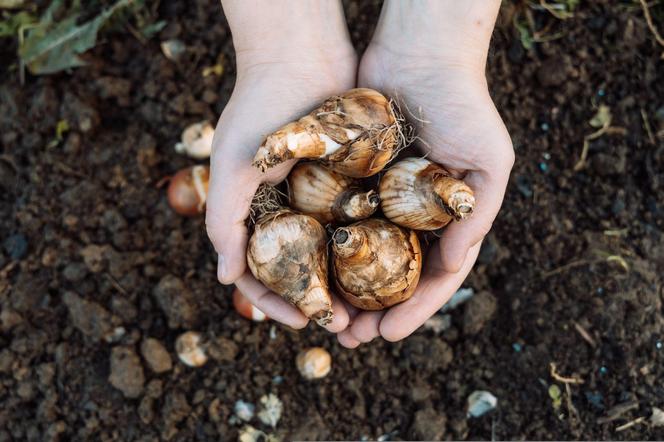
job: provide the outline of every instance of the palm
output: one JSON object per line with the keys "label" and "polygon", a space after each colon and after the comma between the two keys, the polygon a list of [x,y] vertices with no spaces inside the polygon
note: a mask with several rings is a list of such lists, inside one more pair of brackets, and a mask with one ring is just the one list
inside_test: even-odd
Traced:
{"label": "palm", "polygon": [[[304,60],[274,63],[268,62],[259,63],[240,73],[233,94],[220,119],[216,130],[211,161],[211,178],[206,220],[208,233],[219,255],[219,279],[224,283],[234,282],[250,301],[269,316],[293,327],[303,327],[308,322],[299,311],[265,288],[246,269],[246,244],[248,239],[245,220],[249,214],[250,203],[255,191],[262,182],[276,183],[284,180],[294,162],[285,163],[263,174],[251,166],[253,157],[263,137],[287,122],[299,117],[328,97],[354,87],[356,64],[354,52],[346,51],[335,56],[328,54],[331,61],[312,61],[303,55]],[[333,306],[338,319],[327,328],[335,332],[345,328],[348,321],[348,315],[340,302],[336,301]]]}
{"label": "palm", "polygon": [[488,231],[502,201],[505,186],[513,160],[513,153],[509,136],[489,96],[485,79],[481,72],[457,66],[446,67],[437,59],[413,57],[407,53],[396,53],[377,44],[372,44],[363,56],[358,77],[358,86],[375,88],[395,98],[400,105],[405,117],[416,127],[421,153],[463,177],[476,192],[477,208],[472,219],[447,227],[438,247],[433,247],[426,260],[422,280],[413,298],[385,312],[365,312],[355,317],[352,326],[338,337],[344,345],[353,346],[379,335],[391,340],[401,339],[411,333],[446,302],[471,270],[477,255],[481,239]]}

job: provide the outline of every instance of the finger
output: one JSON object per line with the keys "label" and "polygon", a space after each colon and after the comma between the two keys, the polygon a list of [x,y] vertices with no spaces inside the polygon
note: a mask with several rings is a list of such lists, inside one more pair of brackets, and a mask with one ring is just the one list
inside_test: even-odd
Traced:
{"label": "finger", "polygon": [[300,329],[305,327],[309,320],[295,307],[279,296],[275,294],[266,288],[247,271],[237,279],[236,284],[237,287],[253,305],[266,314],[270,318],[296,329]]}
{"label": "finger", "polygon": [[[443,306],[461,285],[472,268],[480,249],[480,243],[471,248],[460,270],[455,273],[440,273],[434,270],[430,270],[424,273],[414,294],[410,299],[393,307],[387,311],[379,326],[379,330],[384,339],[394,342],[402,339],[408,336]],[[433,267],[440,266],[440,254],[433,248],[427,257]]]}
{"label": "finger", "polygon": [[453,222],[444,229],[439,243],[443,271],[454,273],[459,272],[462,266],[470,248],[480,242],[490,230],[494,220],[501,206],[509,176],[509,167],[505,170],[492,172],[478,171],[472,171],[467,174],[464,181],[473,189],[475,196],[475,209],[471,217],[459,222]]}
{"label": "finger", "polygon": [[327,325],[323,327],[333,333],[337,333],[343,331],[348,327],[349,321],[349,315],[345,305],[337,296],[332,296],[332,303],[333,317],[332,321]]}
{"label": "finger", "polygon": [[351,349],[356,348],[362,343],[356,339],[351,333],[349,329],[347,329],[337,334],[337,338],[340,344],[344,347]]}
{"label": "finger", "polygon": [[380,336],[379,325],[385,313],[384,311],[367,311],[359,314],[355,319],[350,329],[352,336],[361,343],[367,343]]}

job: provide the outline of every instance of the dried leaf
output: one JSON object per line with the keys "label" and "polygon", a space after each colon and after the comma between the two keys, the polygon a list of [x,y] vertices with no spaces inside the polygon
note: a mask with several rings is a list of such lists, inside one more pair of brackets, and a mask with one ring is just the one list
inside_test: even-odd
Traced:
{"label": "dried leaf", "polygon": [[260,400],[262,407],[258,414],[259,420],[266,425],[271,425],[274,429],[281,417],[283,405],[280,399],[275,394],[269,394],[261,397]]}
{"label": "dried leaf", "polygon": [[597,128],[605,127],[610,125],[612,117],[611,112],[609,107],[605,105],[600,105],[598,110],[594,117],[590,121],[589,123],[592,127]]}
{"label": "dried leaf", "polygon": [[26,0],[0,0],[0,9],[16,9],[21,7],[25,4]]}
{"label": "dried leaf", "polygon": [[22,61],[33,74],[49,74],[70,68],[85,65],[84,61],[78,56],[96,45],[97,34],[100,28],[117,10],[130,4],[131,0],[120,0],[113,6],[88,22],[78,25],[79,14],[75,12],[57,23],[53,23],[53,14],[59,7],[60,1],[53,2],[42,18],[39,24],[31,30],[27,38],[20,44],[19,55]]}

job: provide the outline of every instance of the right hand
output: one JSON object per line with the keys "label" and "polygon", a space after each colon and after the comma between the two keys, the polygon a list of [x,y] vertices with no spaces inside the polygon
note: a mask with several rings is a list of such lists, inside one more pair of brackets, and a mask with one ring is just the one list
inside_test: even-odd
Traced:
{"label": "right hand", "polygon": [[[263,138],[281,126],[304,115],[330,96],[341,93],[354,87],[357,64],[356,53],[348,41],[330,49],[295,48],[282,54],[274,54],[269,51],[238,51],[238,71],[234,91],[217,124],[210,163],[211,171],[206,220],[208,234],[218,254],[218,279],[223,284],[235,283],[239,290],[258,308],[271,318],[294,328],[306,327],[308,319],[296,308],[258,282],[249,271],[246,264],[247,229],[245,225],[252,198],[259,185],[264,182],[275,184],[284,180],[295,162],[290,161],[262,173],[252,166],[252,159]],[[348,314],[345,307],[338,299],[334,299],[333,306],[335,318],[326,328],[334,333],[345,329],[348,323]]]}

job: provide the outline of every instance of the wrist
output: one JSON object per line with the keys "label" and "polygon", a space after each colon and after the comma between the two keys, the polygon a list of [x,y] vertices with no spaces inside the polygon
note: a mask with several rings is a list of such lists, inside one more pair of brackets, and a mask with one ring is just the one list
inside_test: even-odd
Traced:
{"label": "wrist", "polygon": [[470,71],[481,71],[483,76],[491,37],[500,5],[500,0],[414,0],[405,3],[399,0],[386,0],[381,15],[372,43],[400,57],[436,61],[447,67],[459,68]]}
{"label": "wrist", "polygon": [[312,62],[331,61],[340,54],[344,56],[354,52],[351,45],[340,1],[294,0],[259,0],[250,2],[245,0],[222,0],[222,5],[231,29],[239,73],[246,67],[259,64],[276,63],[299,63],[306,59]]}

